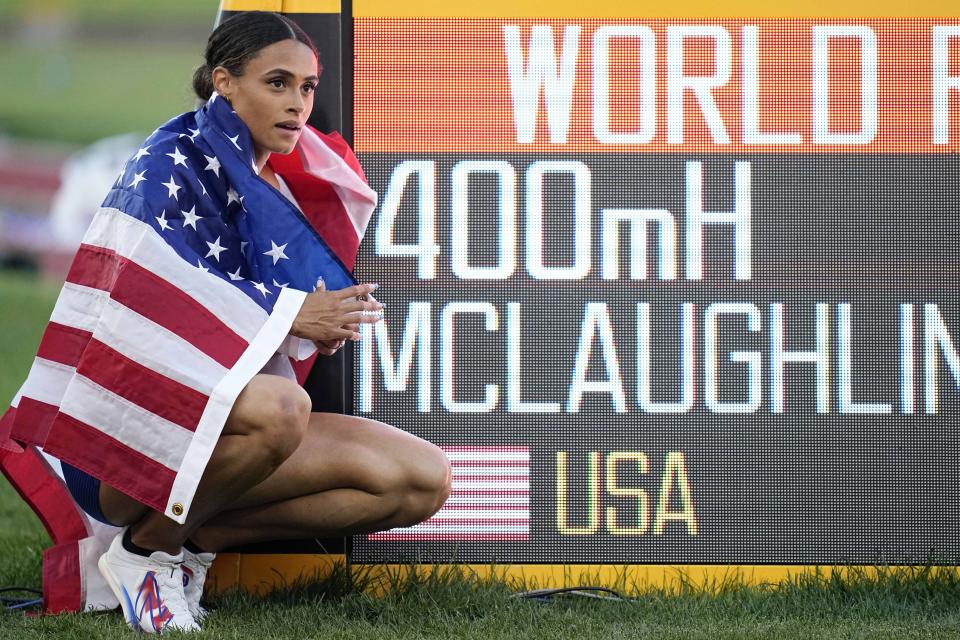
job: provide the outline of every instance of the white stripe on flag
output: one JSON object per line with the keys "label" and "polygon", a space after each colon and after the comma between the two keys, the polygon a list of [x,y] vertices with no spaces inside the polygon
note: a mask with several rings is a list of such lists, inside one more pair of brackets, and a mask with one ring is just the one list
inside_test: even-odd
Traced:
{"label": "white stripe on flag", "polygon": [[96,327],[103,306],[108,297],[107,292],[93,288],[68,282],[65,282],[51,316],[50,321],[69,326],[92,333]]}
{"label": "white stripe on flag", "polygon": [[337,154],[324,143],[317,134],[305,127],[301,136],[298,148],[303,166],[308,173],[328,182],[337,194],[343,207],[352,223],[357,237],[362,238],[377,201],[377,195],[355,171]]}
{"label": "white stripe on flag", "polygon": [[463,467],[452,467],[452,475],[456,477],[463,476],[528,476],[528,466],[487,466],[471,467],[465,466]]}
{"label": "white stripe on flag", "polygon": [[473,505],[487,507],[495,507],[501,505],[507,505],[529,507],[529,496],[525,495],[505,495],[483,496],[465,496],[451,495],[444,505],[453,506]]}
{"label": "white stripe on flag", "polygon": [[478,451],[474,452],[464,451],[454,451],[444,450],[445,453],[449,460],[454,463],[463,461],[470,462],[490,461],[499,462],[513,461],[529,463],[529,452],[507,451],[502,452],[492,451]]}
{"label": "white stripe on flag", "polygon": [[54,406],[58,405],[75,372],[73,367],[41,358],[36,357],[26,380],[12,406],[18,406],[20,397],[24,396]]}
{"label": "white stripe on flag", "polygon": [[130,448],[174,470],[178,468],[192,436],[190,431],[170,422],[111,392],[81,375],[76,374],[67,389],[60,406],[61,411],[106,434]]}
{"label": "white stripe on flag", "polygon": [[509,491],[529,490],[529,481],[517,481],[513,482],[499,481],[489,481],[485,482],[475,481],[459,481],[454,477],[453,479],[452,488],[454,492],[461,490],[481,490],[488,491],[492,490]]}
{"label": "white stripe on flag", "polygon": [[528,512],[524,510],[516,510],[489,508],[487,509],[480,508],[474,509],[453,509],[443,508],[435,514],[433,518],[456,520],[463,519],[485,519],[489,520],[504,519],[516,520],[517,519],[528,519]]}
{"label": "white stripe on flag", "polygon": [[423,523],[410,527],[390,530],[384,533],[388,535],[393,534],[463,534],[467,535],[474,534],[499,534],[503,535],[518,534],[529,534],[529,527],[525,525],[513,525],[497,524],[481,525],[473,524],[469,525],[443,524],[439,525],[427,523]]}

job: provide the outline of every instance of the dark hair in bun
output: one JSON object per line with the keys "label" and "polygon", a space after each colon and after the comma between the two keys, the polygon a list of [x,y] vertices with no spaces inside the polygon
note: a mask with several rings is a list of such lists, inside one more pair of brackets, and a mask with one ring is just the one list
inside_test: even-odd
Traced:
{"label": "dark hair in bun", "polygon": [[219,66],[223,67],[235,76],[241,75],[248,61],[257,55],[261,49],[283,40],[294,39],[306,45],[318,56],[317,48],[309,37],[295,22],[284,16],[276,13],[260,11],[250,11],[237,14],[224,21],[212,32],[208,40],[204,56],[205,62],[196,69],[193,76],[193,89],[199,99],[205,101],[215,92],[212,80],[212,70]]}

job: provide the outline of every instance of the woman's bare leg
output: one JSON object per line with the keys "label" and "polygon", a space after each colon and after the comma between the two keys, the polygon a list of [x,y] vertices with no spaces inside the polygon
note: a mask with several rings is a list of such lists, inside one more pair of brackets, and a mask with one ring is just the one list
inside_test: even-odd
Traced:
{"label": "woman's bare leg", "polygon": [[439,448],[388,425],[357,417],[309,413],[309,398],[297,385],[281,377],[259,375],[241,392],[202,479],[186,524],[180,525],[103,484],[101,488],[101,506],[108,519],[118,524],[132,524],[132,541],[141,547],[177,553],[188,536],[205,549],[215,550],[256,540],[343,534],[384,529],[420,521],[438,510],[449,493],[449,465]]}
{"label": "woman's bare leg", "polygon": [[368,419],[332,414],[313,414],[300,446],[270,477],[237,499],[232,505],[194,532],[193,540],[203,548],[215,551],[229,547],[263,540],[342,535],[375,531],[413,524],[429,517],[441,507],[450,491],[450,468],[445,456],[437,447],[398,429]]}

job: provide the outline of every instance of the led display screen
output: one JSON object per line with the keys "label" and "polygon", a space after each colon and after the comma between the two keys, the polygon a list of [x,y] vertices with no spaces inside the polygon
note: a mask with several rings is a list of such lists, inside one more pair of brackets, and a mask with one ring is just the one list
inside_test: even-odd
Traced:
{"label": "led display screen", "polygon": [[386,320],[365,330],[355,354],[354,413],[398,426],[445,448],[454,466],[454,493],[440,512],[422,525],[354,538],[353,560],[569,563],[956,563],[960,557],[960,303],[960,20],[953,18],[562,18],[562,6],[555,17],[355,18],[355,146],[370,184],[381,196],[358,257],[358,280],[380,282]]}

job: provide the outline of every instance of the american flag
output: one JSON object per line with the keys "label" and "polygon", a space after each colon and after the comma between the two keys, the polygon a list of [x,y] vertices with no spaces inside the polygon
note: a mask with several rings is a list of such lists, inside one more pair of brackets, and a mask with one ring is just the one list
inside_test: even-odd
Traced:
{"label": "american flag", "polygon": [[452,469],[452,492],[445,505],[431,518],[414,526],[394,529],[369,535],[368,539],[374,541],[484,541],[528,540],[529,536],[529,451],[528,447],[502,446],[443,446],[442,448],[450,460]]}
{"label": "american flag", "polygon": [[321,278],[330,290],[352,285],[350,267],[376,200],[343,138],[305,129],[295,154],[270,159],[300,208],[256,175],[250,133],[226,101],[215,94],[203,108],[171,120],[151,135],[126,166],[95,217],[74,260],[27,379],[0,424],[0,443],[10,439],[66,461],[180,522],[185,520],[200,478],[238,393],[262,369],[295,377],[294,363],[315,351],[310,343],[287,335],[304,298]]}

